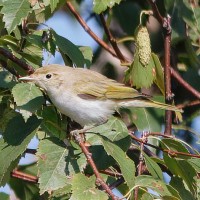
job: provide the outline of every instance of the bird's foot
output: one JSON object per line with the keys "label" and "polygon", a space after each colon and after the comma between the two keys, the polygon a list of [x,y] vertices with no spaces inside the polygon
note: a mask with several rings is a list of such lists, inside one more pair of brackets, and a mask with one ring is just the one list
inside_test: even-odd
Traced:
{"label": "bird's foot", "polygon": [[83,138],[84,133],[93,128],[95,126],[86,126],[82,129],[79,129],[71,131],[70,134],[74,139],[75,137],[75,139],[78,143],[82,142],[84,137]]}

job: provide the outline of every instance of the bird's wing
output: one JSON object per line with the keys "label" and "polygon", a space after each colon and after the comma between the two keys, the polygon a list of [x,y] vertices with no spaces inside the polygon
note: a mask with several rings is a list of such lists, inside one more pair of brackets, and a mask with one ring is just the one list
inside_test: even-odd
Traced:
{"label": "bird's wing", "polygon": [[103,78],[103,80],[101,76],[101,78],[94,81],[95,80],[86,80],[88,81],[82,80],[77,82],[77,88],[76,92],[81,98],[90,99],[90,98],[95,99],[93,98],[100,99],[124,99],[133,98],[141,96],[144,96],[137,92],[139,91],[132,89],[134,88],[127,87],[123,84],[117,82],[113,80],[107,78]]}

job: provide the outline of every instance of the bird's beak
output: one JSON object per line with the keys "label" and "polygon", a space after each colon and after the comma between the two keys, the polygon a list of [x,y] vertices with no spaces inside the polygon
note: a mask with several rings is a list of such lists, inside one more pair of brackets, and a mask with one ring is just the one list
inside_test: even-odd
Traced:
{"label": "bird's beak", "polygon": [[24,81],[35,81],[35,79],[34,78],[30,76],[25,76],[27,77],[21,77],[17,80]]}

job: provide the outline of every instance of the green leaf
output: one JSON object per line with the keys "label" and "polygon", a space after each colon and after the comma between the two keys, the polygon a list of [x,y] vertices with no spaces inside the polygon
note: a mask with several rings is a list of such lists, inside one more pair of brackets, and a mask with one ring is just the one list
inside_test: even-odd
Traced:
{"label": "green leaf", "polygon": [[93,176],[89,177],[89,178],[84,175],[79,173],[79,174],[74,175],[72,182],[72,195],[70,199],[71,200],[94,200],[92,199],[99,200],[107,200],[108,198],[108,197],[105,192],[101,191],[97,189],[96,188],[95,182],[96,180],[95,176]]}
{"label": "green leaf", "polygon": [[45,108],[41,111],[41,115],[43,118],[43,120],[41,125],[44,130],[56,137],[57,137],[62,140],[66,138],[66,134],[65,130],[62,129],[62,122],[60,118],[59,113],[57,113],[55,107],[51,106],[46,106],[48,107],[43,107]]}
{"label": "green leaf", "polygon": [[14,80],[14,78],[12,74],[7,71],[0,71],[0,87],[3,88],[7,88],[11,89],[16,83]]}
{"label": "green leaf", "polygon": [[38,160],[39,178],[39,182],[40,194],[42,194],[47,191],[49,192],[52,191],[56,190],[63,187],[67,185],[70,187],[71,178],[66,176],[65,170],[66,166],[65,158],[67,154],[68,151],[64,143],[59,140],[56,138],[48,138],[50,139],[45,139],[40,141],[37,153]]}
{"label": "green leaf", "polygon": [[91,47],[85,46],[81,46],[83,47],[79,47],[79,48],[83,55],[85,60],[86,67],[89,68],[90,67],[92,63],[93,53]]}
{"label": "green leaf", "polygon": [[19,116],[20,114],[16,112],[12,109],[8,108],[6,108],[2,113],[2,115],[0,115],[0,131],[4,132],[6,128],[9,121],[14,117],[18,115]]}
{"label": "green leaf", "polygon": [[16,166],[16,162],[9,170],[9,168],[12,164],[14,162],[22,155],[30,141],[33,137],[34,136],[37,129],[41,122],[41,121],[34,117],[29,118],[26,124],[21,116],[17,116],[13,118],[9,121],[9,122],[4,133],[4,138],[0,138],[0,158],[2,162],[0,166],[0,185],[4,185],[7,181],[5,178],[7,171],[12,169]]}
{"label": "green leaf", "polygon": [[181,198],[181,200],[186,200],[190,199],[191,200],[195,200],[194,196],[186,189],[184,183],[183,184],[183,179],[176,176],[172,176],[170,183],[170,184],[173,188],[177,190]]}
{"label": "green leaf", "polygon": [[144,67],[140,61],[139,62],[139,57],[138,52],[135,52],[134,59],[134,60],[131,65],[129,69],[126,71],[126,75],[125,80],[126,82],[130,82],[133,87],[134,85],[137,89],[142,88],[149,88],[152,84],[156,77],[156,73],[154,61],[151,55],[149,63]]}
{"label": "green leaf", "polygon": [[135,178],[135,185],[140,187],[144,187],[149,189],[150,188],[154,191],[156,192],[162,196],[172,196],[172,195],[168,189],[166,185],[163,181],[155,179],[150,176],[145,175],[141,175]]}
{"label": "green leaf", "polygon": [[3,21],[5,22],[5,26],[9,34],[16,28],[16,26],[20,24],[24,18],[26,18],[31,11],[31,9],[29,1],[25,0],[15,0],[15,1],[11,3],[10,0],[6,0],[2,2],[2,5],[3,7],[0,12],[3,14],[4,14]]}
{"label": "green leaf", "polygon": [[10,198],[11,197],[7,194],[6,193],[0,192],[0,199],[3,200],[9,200]]}
{"label": "green leaf", "polygon": [[55,11],[56,8],[59,7],[67,1],[63,0],[50,0],[50,4],[51,12]]}
{"label": "green leaf", "polygon": [[75,64],[78,67],[83,67],[85,63],[85,60],[83,55],[77,46],[72,43],[72,42],[65,38],[57,34],[52,29],[52,33],[55,39],[55,43],[58,47],[60,49],[61,53],[65,54],[70,58],[71,62]]}
{"label": "green leaf", "polygon": [[116,160],[119,165],[123,176],[130,190],[135,184],[135,171],[136,171],[134,162],[130,159],[122,149],[110,141],[106,138],[105,137],[101,137],[101,140],[106,152],[110,155]]}
{"label": "green leaf", "polygon": [[197,33],[195,34],[199,34],[198,32],[199,23],[196,17],[196,15],[193,8],[190,3],[189,4],[187,0],[165,0],[165,6],[167,10],[167,11],[170,15],[172,20],[171,23],[173,31],[172,30],[172,35],[173,39],[180,39],[180,35],[183,38],[185,38],[185,33],[186,29],[185,27],[185,23],[190,27]]}
{"label": "green leaf", "polygon": [[25,119],[26,121],[32,114],[33,113],[35,112],[45,103],[43,95],[39,88],[32,84],[22,83],[18,83],[20,84],[17,84],[13,87],[12,92],[14,99],[20,111]]}
{"label": "green leaf", "polygon": [[146,154],[143,152],[142,153],[144,157],[145,163],[148,170],[151,174],[153,177],[153,178],[162,180],[163,182],[163,176],[162,171],[157,163],[153,160]]}
{"label": "green leaf", "polygon": [[[176,159],[172,157],[166,153],[165,152],[163,157],[166,164],[169,169],[173,174],[182,178],[187,185],[191,192],[192,193],[196,196],[197,195],[196,192],[197,188],[196,187],[197,180],[196,179],[196,173],[194,169],[186,160]],[[162,142],[164,143],[161,143],[163,148],[166,148],[167,146],[167,149],[176,151],[188,153],[188,150],[180,143],[171,139],[163,139]],[[180,156],[183,157],[184,159],[184,156]]]}
{"label": "green leaf", "polygon": [[165,92],[164,81],[164,75],[162,66],[158,57],[156,54],[153,53],[151,54],[155,65],[155,70],[156,76],[154,81],[155,83],[158,87],[164,96]]}
{"label": "green leaf", "polygon": [[[125,124],[118,118],[111,116],[107,122],[88,131],[88,133],[95,133],[99,135],[103,136],[107,138],[111,141],[116,143],[119,147],[125,151],[128,149],[131,143],[131,139],[128,133],[128,130]],[[87,137],[87,141],[93,144],[93,145],[100,144],[101,144],[101,140],[95,135],[91,137]]]}
{"label": "green leaf", "polygon": [[200,172],[200,158],[192,158],[187,160],[194,168],[199,174]]}
{"label": "green leaf", "polygon": [[122,1],[120,0],[93,0],[93,5],[94,5],[93,9],[95,13],[99,14],[104,11],[108,8],[112,8],[115,4],[118,4]]}
{"label": "green leaf", "polygon": [[144,108],[130,108],[127,112],[129,115],[131,120],[136,126],[139,131],[143,131],[146,130],[152,132],[160,132],[161,130],[161,122],[160,117],[162,120],[161,116],[163,116],[164,112],[164,111],[156,109]]}

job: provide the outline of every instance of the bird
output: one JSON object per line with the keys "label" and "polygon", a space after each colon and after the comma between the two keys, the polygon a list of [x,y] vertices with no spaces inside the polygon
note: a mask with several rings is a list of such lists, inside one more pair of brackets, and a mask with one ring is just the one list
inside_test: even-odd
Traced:
{"label": "bird", "polygon": [[84,68],[76,68],[54,64],[49,65],[38,68],[32,75],[19,78],[20,81],[33,82],[37,86],[43,89],[49,97],[51,101],[61,113],[69,117],[74,121],[81,125],[82,127],[97,124],[101,124],[107,121],[116,111],[119,112],[120,108],[135,107],[152,107],[162,109],[182,112],[183,111],[172,105],[169,105],[152,100],[146,95],[139,93],[136,89],[129,87],[124,84],[108,78],[100,73]]}

